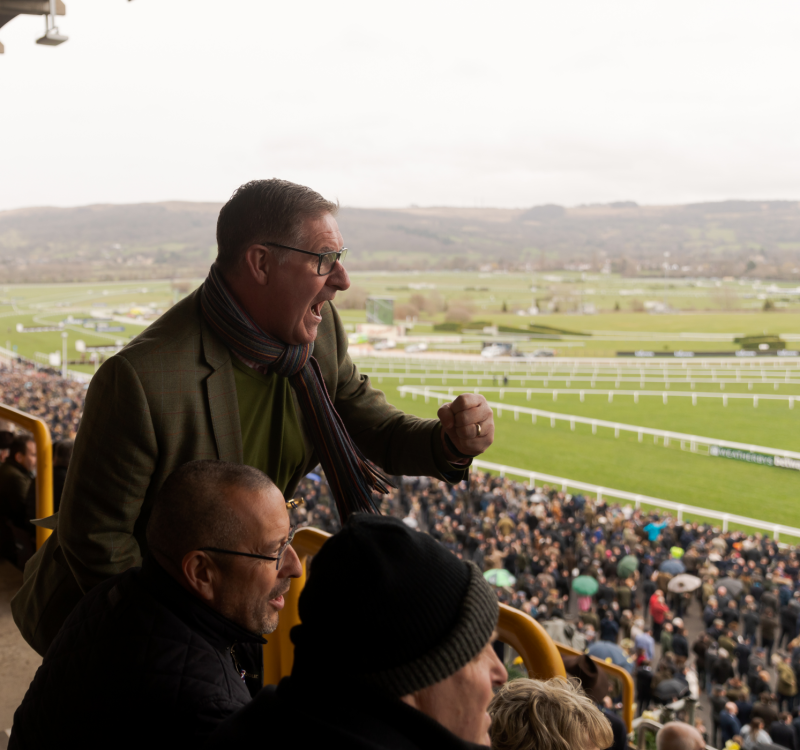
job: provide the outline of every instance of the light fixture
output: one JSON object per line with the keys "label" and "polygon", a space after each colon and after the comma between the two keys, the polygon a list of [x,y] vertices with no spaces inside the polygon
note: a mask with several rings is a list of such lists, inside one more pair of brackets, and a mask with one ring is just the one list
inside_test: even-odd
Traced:
{"label": "light fixture", "polygon": [[40,38],[36,40],[37,44],[52,46],[57,46],[68,40],[68,37],[59,33],[58,27],[56,25],[56,0],[49,0],[50,12],[45,15],[45,34]]}

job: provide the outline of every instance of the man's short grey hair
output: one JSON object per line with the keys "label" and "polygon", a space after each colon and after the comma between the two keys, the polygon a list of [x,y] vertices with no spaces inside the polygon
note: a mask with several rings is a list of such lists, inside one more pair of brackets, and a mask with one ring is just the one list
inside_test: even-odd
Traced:
{"label": "man's short grey hair", "polygon": [[254,244],[264,244],[268,246],[280,263],[284,263],[290,252],[266,244],[272,242],[303,249],[305,222],[328,214],[336,215],[339,204],[329,201],[311,188],[283,180],[274,178],[266,180],[254,180],[239,187],[220,211],[217,224],[217,236],[218,252],[216,262],[222,273],[236,270],[247,248]]}
{"label": "man's short grey hair", "polygon": [[235,549],[245,532],[244,523],[237,515],[226,500],[227,493],[235,487],[255,493],[275,488],[274,483],[266,474],[252,467],[215,460],[196,460],[183,465],[171,473],[157,494],[147,526],[147,544],[177,564],[187,552],[205,547]]}

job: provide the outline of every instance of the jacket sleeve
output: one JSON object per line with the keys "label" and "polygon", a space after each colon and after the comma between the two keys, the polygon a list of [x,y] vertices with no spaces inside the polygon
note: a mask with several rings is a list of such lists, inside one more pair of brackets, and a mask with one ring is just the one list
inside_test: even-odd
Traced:
{"label": "jacket sleeve", "polygon": [[348,344],[345,331],[335,307],[329,305],[334,317],[338,371],[336,394],[332,394],[335,405],[351,436],[365,456],[391,475],[432,476],[455,484],[467,477],[467,469],[453,466],[446,459],[440,435],[441,425],[438,419],[423,419],[404,413],[387,402],[384,393],[371,385],[369,377],[360,373],[347,352]]}
{"label": "jacket sleeve", "polygon": [[73,456],[68,470],[59,513],[58,532],[64,555],[81,589],[85,592],[101,581],[140,563],[141,553],[133,530],[158,459],[158,450],[147,400],[138,376],[124,355],[115,355],[105,362],[92,380],[87,394],[82,421],[76,438]]}

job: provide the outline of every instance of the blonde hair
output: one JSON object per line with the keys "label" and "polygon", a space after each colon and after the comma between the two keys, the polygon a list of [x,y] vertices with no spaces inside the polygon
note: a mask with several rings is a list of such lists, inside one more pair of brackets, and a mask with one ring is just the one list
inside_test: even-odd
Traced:
{"label": "blonde hair", "polygon": [[506,683],[493,698],[488,710],[492,720],[490,732],[492,748],[498,750],[574,750],[591,747],[604,750],[613,744],[613,735],[610,723],[575,681],[567,681],[559,676],[544,681],[521,678]]}

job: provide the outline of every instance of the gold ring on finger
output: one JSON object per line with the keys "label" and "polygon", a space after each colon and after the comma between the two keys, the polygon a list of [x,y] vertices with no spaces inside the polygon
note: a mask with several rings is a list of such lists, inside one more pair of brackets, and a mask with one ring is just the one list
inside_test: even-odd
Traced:
{"label": "gold ring on finger", "polygon": [[482,433],[481,425],[480,423],[476,423],[477,430],[477,434],[476,437],[480,437]]}

